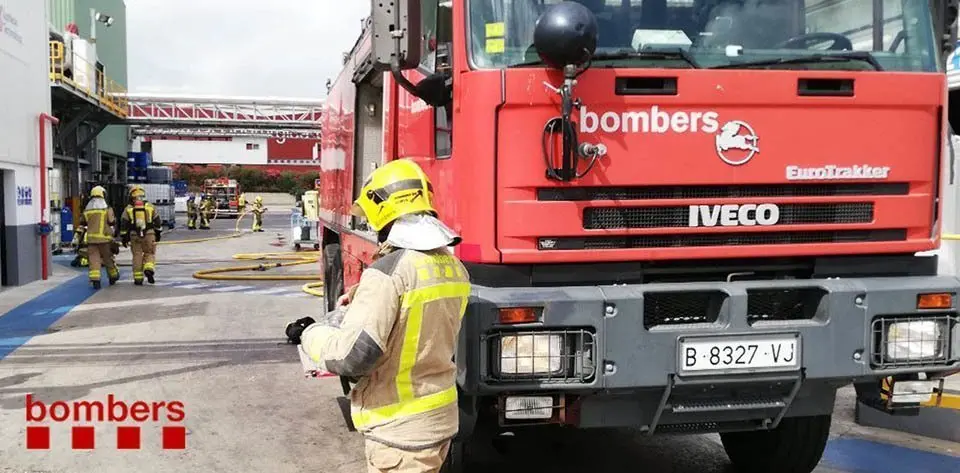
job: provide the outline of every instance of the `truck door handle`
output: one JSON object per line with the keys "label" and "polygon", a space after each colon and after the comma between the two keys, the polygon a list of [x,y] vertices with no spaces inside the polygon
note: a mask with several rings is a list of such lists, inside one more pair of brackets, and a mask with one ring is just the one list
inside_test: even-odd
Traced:
{"label": "truck door handle", "polygon": [[854,79],[816,78],[800,78],[798,81],[798,96],[826,96],[849,97],[854,96]]}
{"label": "truck door handle", "polygon": [[629,95],[643,95],[647,96],[654,95],[677,95],[677,77],[617,77],[615,81],[615,93],[620,96]]}

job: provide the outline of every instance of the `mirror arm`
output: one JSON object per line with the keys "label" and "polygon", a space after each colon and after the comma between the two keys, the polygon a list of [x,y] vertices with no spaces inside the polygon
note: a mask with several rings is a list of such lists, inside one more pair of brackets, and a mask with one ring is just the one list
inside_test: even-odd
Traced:
{"label": "mirror arm", "polygon": [[391,66],[391,72],[393,77],[401,87],[407,91],[412,95],[421,99],[415,85],[404,76],[396,60],[395,60]]}
{"label": "mirror arm", "polygon": [[[413,96],[420,98],[415,85],[406,78],[402,73],[400,65],[400,55],[402,51],[402,38],[404,34],[409,34],[405,31],[393,31],[394,45],[395,51],[391,63],[391,72],[393,77],[401,87],[409,92]],[[397,7],[394,10],[394,25],[401,25],[401,8]]]}

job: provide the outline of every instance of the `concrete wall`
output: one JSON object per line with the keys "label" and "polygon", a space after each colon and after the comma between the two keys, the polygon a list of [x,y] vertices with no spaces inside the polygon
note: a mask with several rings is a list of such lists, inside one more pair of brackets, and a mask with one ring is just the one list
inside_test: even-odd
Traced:
{"label": "concrete wall", "polygon": [[[48,77],[48,22],[44,3],[31,0],[0,0],[4,26],[0,35],[0,89],[3,93],[3,104],[0,108],[0,165],[3,195],[3,220],[2,241],[4,250],[0,254],[0,264],[3,268],[3,285],[20,285],[40,278],[41,244],[36,232],[36,224],[41,218],[39,116],[43,113],[50,113],[51,99]],[[46,124],[47,132],[46,148],[48,152],[52,149],[50,127]],[[52,166],[52,158],[48,155],[47,167]],[[28,191],[30,199],[22,199]]]}
{"label": "concrete wall", "polygon": [[263,138],[246,138],[238,137],[228,141],[163,140],[151,140],[152,146],[152,158],[155,163],[210,164],[267,164],[267,140]]}

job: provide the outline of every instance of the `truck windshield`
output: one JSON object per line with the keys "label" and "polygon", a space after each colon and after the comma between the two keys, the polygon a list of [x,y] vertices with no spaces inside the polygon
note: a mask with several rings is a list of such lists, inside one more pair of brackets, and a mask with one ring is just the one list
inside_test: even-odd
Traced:
{"label": "truck windshield", "polygon": [[[674,68],[705,67],[787,69],[837,69],[901,71],[938,71],[938,63],[929,2],[918,0],[575,0],[594,12],[599,26],[598,44],[593,67],[641,67]],[[474,68],[522,67],[542,65],[533,45],[534,28],[540,12],[561,0],[469,0],[471,56]],[[689,54],[662,54],[665,50],[683,51]],[[811,60],[783,60],[810,56]]]}

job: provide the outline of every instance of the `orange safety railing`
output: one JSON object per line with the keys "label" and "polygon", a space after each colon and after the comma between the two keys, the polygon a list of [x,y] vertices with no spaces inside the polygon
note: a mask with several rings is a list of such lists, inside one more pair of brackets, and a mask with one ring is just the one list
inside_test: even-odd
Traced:
{"label": "orange safety railing", "polygon": [[126,118],[129,112],[126,94],[126,89],[111,79],[93,64],[75,55],[66,58],[64,44],[59,41],[50,41],[50,67],[49,76],[51,83],[68,86],[75,91],[91,99],[96,100],[99,104],[119,117]]}

